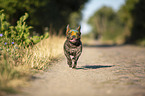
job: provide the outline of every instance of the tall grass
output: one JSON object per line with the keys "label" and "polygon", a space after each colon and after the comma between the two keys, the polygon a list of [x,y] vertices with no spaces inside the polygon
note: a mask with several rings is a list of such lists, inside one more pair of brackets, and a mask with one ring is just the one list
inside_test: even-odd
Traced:
{"label": "tall grass", "polygon": [[18,20],[16,26],[12,26],[6,19],[6,15],[3,12],[3,10],[0,10],[0,96],[2,95],[2,92],[9,92],[11,93],[16,91],[12,89],[18,88],[18,86],[25,85],[25,83],[24,82],[28,80],[31,75],[35,72],[39,70],[43,70],[46,69],[51,62],[58,60],[62,55],[62,45],[65,39],[58,37],[55,36],[49,37],[48,31],[46,34],[39,36],[30,36],[30,30],[28,30],[32,28],[32,26],[28,26],[26,23],[26,19],[28,18],[28,14],[26,13]]}
{"label": "tall grass", "polygon": [[25,63],[26,64],[31,68],[37,69],[40,70],[44,70],[47,66],[48,65],[53,61],[57,60],[58,58],[62,57],[63,51],[62,53],[62,48],[64,40],[64,39],[60,37],[56,37],[55,36],[51,37],[47,39],[43,40],[39,43],[34,46],[31,50],[28,50],[26,54],[27,54],[29,55],[25,55],[24,59]]}
{"label": "tall grass", "polygon": [[62,47],[63,47],[64,39],[63,37],[59,37],[53,36],[46,39],[42,40],[38,43],[32,47],[18,46],[18,48],[14,51],[10,49],[8,50],[11,50],[11,54],[8,53],[6,48],[1,52],[0,59],[0,95],[2,95],[1,91],[9,92],[11,93],[16,91],[11,91],[14,89],[19,87],[17,86],[21,86],[26,84],[26,82],[29,78],[34,72],[35,71],[41,70],[45,70],[51,63],[52,62],[58,60],[62,57],[63,52]]}

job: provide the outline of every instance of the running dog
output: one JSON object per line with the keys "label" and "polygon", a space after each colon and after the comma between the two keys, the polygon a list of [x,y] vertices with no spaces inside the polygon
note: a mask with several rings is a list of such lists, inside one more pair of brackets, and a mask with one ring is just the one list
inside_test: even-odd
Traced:
{"label": "running dog", "polygon": [[71,30],[68,24],[66,30],[66,35],[67,39],[64,44],[64,53],[67,59],[67,64],[68,64],[70,68],[76,68],[77,64],[77,60],[78,60],[82,52],[82,44],[80,38],[81,40],[81,36],[80,27],[81,29],[80,25],[76,30],[72,29]]}

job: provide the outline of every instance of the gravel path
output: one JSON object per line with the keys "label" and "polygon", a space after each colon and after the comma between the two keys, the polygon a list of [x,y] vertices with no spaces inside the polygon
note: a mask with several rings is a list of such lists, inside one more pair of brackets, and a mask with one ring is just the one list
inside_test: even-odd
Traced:
{"label": "gravel path", "polygon": [[48,71],[43,73],[44,74],[37,74],[35,80],[33,80],[31,86],[27,88],[24,88],[24,93],[17,95],[20,96],[145,96],[145,48],[127,45],[121,46],[95,46],[91,45],[93,46],[87,46],[83,48],[83,52],[79,59],[77,69],[70,69],[66,63],[66,59],[64,59],[56,64],[52,65]]}

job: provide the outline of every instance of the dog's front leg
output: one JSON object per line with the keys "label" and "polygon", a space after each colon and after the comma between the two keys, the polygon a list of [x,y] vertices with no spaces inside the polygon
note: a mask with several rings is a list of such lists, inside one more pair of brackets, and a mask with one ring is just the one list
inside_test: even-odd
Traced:
{"label": "dog's front leg", "polygon": [[74,59],[73,60],[73,68],[76,68],[77,64],[77,62],[81,54],[81,51],[78,51]]}
{"label": "dog's front leg", "polygon": [[66,50],[64,53],[67,59],[67,64],[70,66],[68,67],[72,67],[72,61],[70,56],[68,52],[67,54]]}
{"label": "dog's front leg", "polygon": [[81,45],[77,47],[76,53],[73,60],[74,61],[73,64],[73,68],[76,68],[77,64],[77,62],[82,52],[82,45]]}

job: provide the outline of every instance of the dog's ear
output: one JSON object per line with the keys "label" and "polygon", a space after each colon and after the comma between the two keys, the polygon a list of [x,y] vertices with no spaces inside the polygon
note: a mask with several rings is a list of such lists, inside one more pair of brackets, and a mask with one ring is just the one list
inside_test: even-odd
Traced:
{"label": "dog's ear", "polygon": [[80,31],[81,27],[80,25],[77,29],[80,34],[81,32]]}
{"label": "dog's ear", "polygon": [[66,36],[70,30],[69,24],[68,23],[66,30]]}

